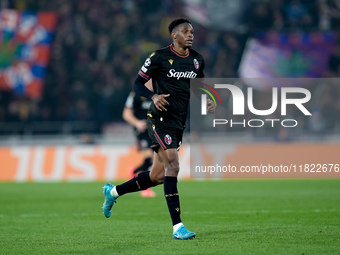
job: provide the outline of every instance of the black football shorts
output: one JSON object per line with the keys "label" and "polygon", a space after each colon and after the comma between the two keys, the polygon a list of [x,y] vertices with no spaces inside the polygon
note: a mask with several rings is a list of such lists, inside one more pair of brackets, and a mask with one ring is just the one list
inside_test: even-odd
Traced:
{"label": "black football shorts", "polygon": [[184,130],[173,127],[170,127],[163,123],[159,121],[157,123],[154,118],[150,117],[148,117],[147,122],[147,127],[151,141],[151,148],[157,153],[160,147],[164,149],[164,150],[171,149],[175,149],[179,150],[182,143],[183,131]]}

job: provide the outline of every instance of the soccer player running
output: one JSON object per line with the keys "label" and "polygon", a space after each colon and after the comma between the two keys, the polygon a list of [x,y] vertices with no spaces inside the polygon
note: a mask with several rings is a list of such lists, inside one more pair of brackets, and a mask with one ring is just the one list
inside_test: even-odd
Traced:
{"label": "soccer player running", "polygon": [[[185,125],[188,109],[190,94],[190,79],[199,78],[203,78],[204,61],[202,55],[191,49],[194,37],[194,30],[192,24],[186,19],[180,18],[172,21],[168,27],[172,38],[172,44],[151,54],[146,60],[140,71],[135,81],[133,88],[136,93],[153,101],[148,112],[147,127],[152,143],[152,148],[155,152],[152,166],[150,171],[141,173],[125,183],[115,186],[107,183],[104,187],[105,200],[103,206],[103,213],[107,218],[111,216],[113,203],[114,204],[117,198],[125,194],[142,190],[164,183],[164,193],[173,225],[173,238],[184,240],[194,238],[196,234],[186,229],[180,217],[180,203],[177,185],[177,177],[180,169],[179,164],[178,151],[182,142],[182,137]],[[207,112],[214,112],[216,106],[210,99],[207,103]],[[150,91],[144,84],[152,78],[153,91]]]}
{"label": "soccer player running", "polygon": [[[147,121],[146,123],[147,116],[147,112],[152,102],[152,100],[136,94],[135,92],[131,92],[127,98],[123,112],[123,119],[127,122],[133,126],[133,132],[136,138],[137,142],[137,148],[144,160],[142,164],[133,169],[132,176],[136,175],[144,171],[148,171],[152,164],[153,151],[150,147],[152,142],[149,136],[147,129]],[[155,197],[155,192],[149,188],[140,192],[142,197]],[[151,88],[152,84],[150,80],[147,85]]]}

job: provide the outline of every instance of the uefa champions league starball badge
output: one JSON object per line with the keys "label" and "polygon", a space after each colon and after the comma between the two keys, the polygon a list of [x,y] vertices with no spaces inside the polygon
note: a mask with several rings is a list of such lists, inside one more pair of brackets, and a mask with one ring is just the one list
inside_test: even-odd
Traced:
{"label": "uefa champions league starball badge", "polygon": [[165,134],[164,140],[167,145],[170,145],[172,141],[172,140],[171,136],[167,134],[166,136]]}
{"label": "uefa champions league starball badge", "polygon": [[149,58],[147,58],[144,64],[145,67],[149,67],[151,63],[151,59]]}

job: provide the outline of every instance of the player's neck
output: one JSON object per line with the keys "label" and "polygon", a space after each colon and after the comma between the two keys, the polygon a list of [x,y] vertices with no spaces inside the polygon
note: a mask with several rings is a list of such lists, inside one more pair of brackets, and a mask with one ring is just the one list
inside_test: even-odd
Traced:
{"label": "player's neck", "polygon": [[186,55],[188,53],[189,49],[185,47],[183,47],[176,43],[172,43],[172,48],[177,52],[182,55]]}

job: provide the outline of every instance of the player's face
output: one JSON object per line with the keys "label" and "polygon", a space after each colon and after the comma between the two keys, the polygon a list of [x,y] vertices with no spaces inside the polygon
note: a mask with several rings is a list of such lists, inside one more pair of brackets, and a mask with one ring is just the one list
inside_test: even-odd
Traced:
{"label": "player's face", "polygon": [[176,34],[176,40],[178,44],[184,48],[188,48],[192,46],[194,37],[194,30],[191,24],[188,23],[184,23],[180,25],[179,24],[178,31]]}

